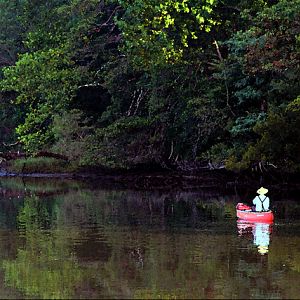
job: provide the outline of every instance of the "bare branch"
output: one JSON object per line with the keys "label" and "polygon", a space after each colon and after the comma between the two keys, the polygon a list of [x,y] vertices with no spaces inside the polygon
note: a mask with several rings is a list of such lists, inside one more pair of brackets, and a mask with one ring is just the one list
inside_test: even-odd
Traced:
{"label": "bare branch", "polygon": [[[135,90],[133,94],[133,100],[132,100],[129,108],[127,112],[127,116],[134,115],[136,115],[137,112],[141,102],[144,97],[146,93],[143,89],[141,89],[139,90]],[[136,95],[138,91],[140,92],[136,98]],[[133,110],[134,107],[134,112]]]}
{"label": "bare branch", "polygon": [[[227,106],[232,114],[234,117],[235,115],[235,114],[232,109],[229,103],[230,98],[229,95],[229,90],[228,86],[227,79],[226,69],[224,69],[225,78],[224,79],[225,86],[226,92],[226,100]],[[212,43],[216,46],[217,53],[219,58],[222,63],[224,60],[220,51],[219,46],[216,40]]]}
{"label": "bare branch", "polygon": [[5,142],[1,143],[6,147],[12,147],[17,145],[21,143],[22,142],[18,141],[17,142],[10,144],[6,144]]}
{"label": "bare branch", "polygon": [[168,160],[170,160],[173,154],[174,147],[174,143],[172,139],[171,147],[170,156],[169,154]]}

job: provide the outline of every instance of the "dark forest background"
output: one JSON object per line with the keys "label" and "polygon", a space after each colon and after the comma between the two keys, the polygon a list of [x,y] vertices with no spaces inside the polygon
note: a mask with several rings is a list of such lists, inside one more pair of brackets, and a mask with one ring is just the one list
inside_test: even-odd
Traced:
{"label": "dark forest background", "polygon": [[289,173],[300,172],[300,0],[200,0],[29,0],[0,0],[0,134],[1,138],[0,152],[19,151],[32,155],[44,151],[60,154],[80,166],[97,166],[128,169],[144,166],[153,166],[165,168],[184,168],[186,164],[207,165],[217,168],[222,167],[232,170],[246,170],[254,167],[279,169]]}

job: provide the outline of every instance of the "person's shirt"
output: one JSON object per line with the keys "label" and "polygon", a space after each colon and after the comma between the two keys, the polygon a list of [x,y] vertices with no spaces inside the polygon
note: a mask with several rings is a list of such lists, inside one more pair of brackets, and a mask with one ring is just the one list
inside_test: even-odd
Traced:
{"label": "person's shirt", "polygon": [[255,210],[261,212],[261,211],[265,211],[269,210],[270,199],[266,196],[262,195],[258,195],[260,196],[256,196],[253,200],[253,204],[255,205]]}

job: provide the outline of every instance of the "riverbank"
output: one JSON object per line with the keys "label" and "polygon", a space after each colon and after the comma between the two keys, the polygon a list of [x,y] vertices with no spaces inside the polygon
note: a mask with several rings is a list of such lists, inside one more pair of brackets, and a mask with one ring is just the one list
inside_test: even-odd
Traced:
{"label": "riverbank", "polygon": [[300,185],[299,174],[289,174],[265,170],[265,172],[256,170],[235,172],[220,168],[215,169],[208,166],[198,165],[198,167],[182,169],[163,168],[156,166],[141,166],[132,170],[111,169],[94,166],[80,167],[73,163],[64,160],[52,158],[29,158],[27,159],[20,159],[3,162],[1,163],[0,177],[21,177],[44,178],[73,179],[94,182],[101,182],[110,186],[115,186],[119,185],[123,187],[138,189],[180,189],[184,190],[188,189],[211,188],[233,188],[237,186],[252,187],[256,187],[263,185],[277,189],[299,189]]}

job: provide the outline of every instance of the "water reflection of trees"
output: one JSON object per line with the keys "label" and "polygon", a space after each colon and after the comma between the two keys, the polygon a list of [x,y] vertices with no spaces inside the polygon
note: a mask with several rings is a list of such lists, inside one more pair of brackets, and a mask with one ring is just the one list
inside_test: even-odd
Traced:
{"label": "water reflection of trees", "polygon": [[241,244],[239,237],[221,226],[230,225],[236,230],[235,219],[229,219],[234,213],[234,204],[227,198],[211,194],[207,195],[194,193],[156,193],[125,191],[95,191],[82,189],[45,199],[40,199],[34,196],[26,198],[18,214],[19,238],[15,245],[15,257],[8,255],[3,262],[6,284],[23,292],[26,296],[44,298],[111,298],[234,298],[269,297],[296,296],[296,287],[291,289],[287,278],[300,281],[300,259],[297,247],[286,247],[298,241],[295,237],[285,240],[286,244],[281,244],[282,239],[274,236],[268,257],[259,257],[247,243]]}
{"label": "water reflection of trees", "polygon": [[235,214],[234,202],[228,197],[226,198],[221,196],[192,193],[163,193],[124,191],[94,191],[83,190],[65,195],[64,194],[61,212],[67,214],[61,217],[64,222],[84,222],[87,214],[89,218],[89,222],[93,222],[97,224],[111,224],[127,226],[156,226],[160,227],[176,225],[195,226],[200,222],[222,220],[229,217],[234,218]]}
{"label": "water reflection of trees", "polygon": [[69,230],[67,239],[65,232],[58,229],[47,231],[44,229],[49,227],[51,221],[49,212],[44,204],[35,197],[29,197],[25,199],[24,206],[19,215],[20,233],[24,240],[24,245],[17,250],[16,256],[16,260],[3,260],[3,267],[5,274],[5,282],[9,285],[23,292],[28,296],[36,296],[44,298],[68,298],[74,294],[74,286],[82,280],[82,273],[70,246],[69,238],[79,233]]}

